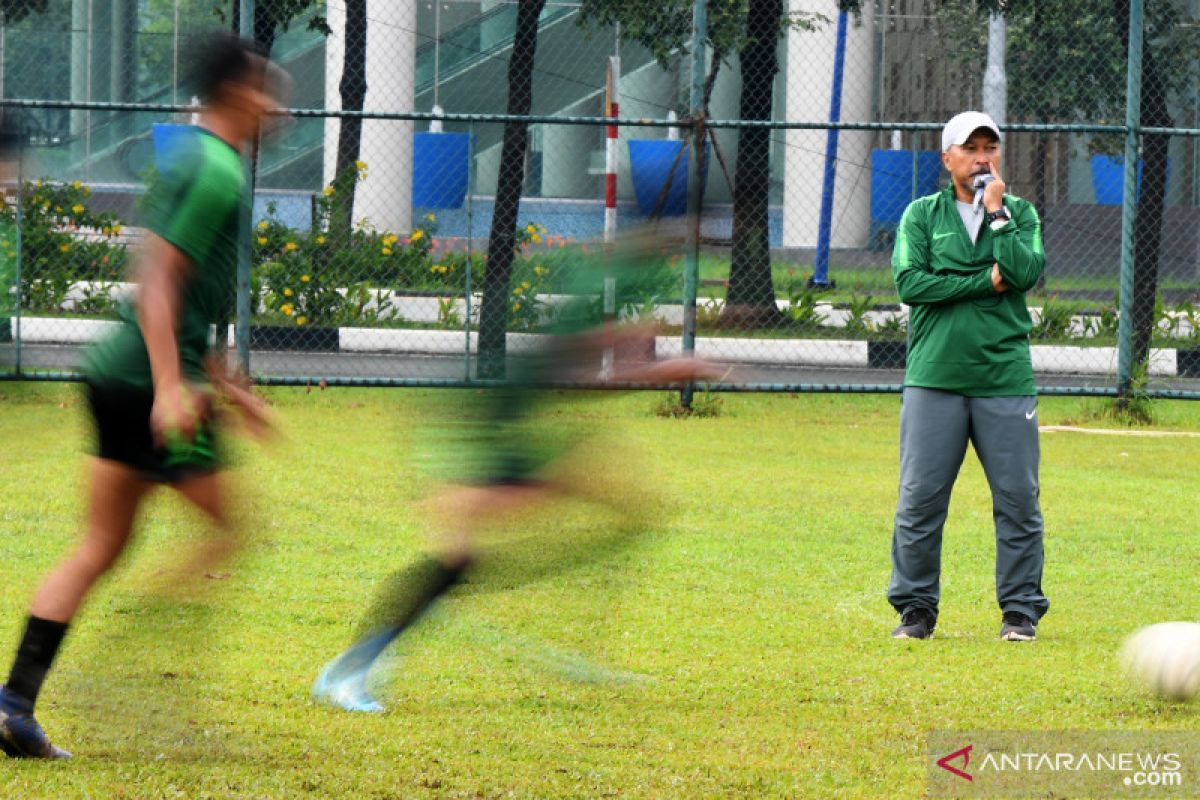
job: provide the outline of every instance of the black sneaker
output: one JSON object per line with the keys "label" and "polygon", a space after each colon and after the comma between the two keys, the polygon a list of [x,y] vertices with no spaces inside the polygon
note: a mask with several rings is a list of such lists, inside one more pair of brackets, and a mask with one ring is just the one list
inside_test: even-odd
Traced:
{"label": "black sneaker", "polygon": [[1023,613],[1015,611],[1005,611],[1002,618],[1001,639],[1007,641],[1033,641],[1036,636],[1035,625],[1034,621]]}
{"label": "black sneaker", "polygon": [[892,637],[899,639],[927,639],[932,637],[936,624],[936,613],[924,607],[912,607],[905,610],[901,617],[900,625],[893,630]]}
{"label": "black sneaker", "polygon": [[28,703],[8,692],[4,687],[0,687],[0,750],[10,757],[27,758],[67,759],[72,757],[70,753],[51,744],[45,733],[32,714],[32,710]]}

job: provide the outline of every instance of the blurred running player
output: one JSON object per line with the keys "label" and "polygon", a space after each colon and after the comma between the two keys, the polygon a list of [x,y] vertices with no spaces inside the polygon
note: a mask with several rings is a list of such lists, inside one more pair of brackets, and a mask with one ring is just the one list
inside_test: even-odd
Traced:
{"label": "blurred running player", "polygon": [[268,420],[262,407],[241,382],[228,376],[224,359],[210,351],[210,326],[224,327],[234,306],[238,232],[243,204],[248,202],[241,150],[254,140],[265,112],[279,103],[271,94],[274,68],[257,45],[226,34],[206,42],[198,57],[196,76],[204,106],[197,125],[165,165],[150,191],[145,242],[136,263],[139,293],[122,311],[122,323],[113,334],[93,345],[86,354],[87,397],[97,433],[97,453],[90,469],[90,494],[87,527],[80,545],[46,577],[37,592],[6,684],[0,690],[0,748],[13,757],[66,758],[71,755],[51,743],[33,715],[38,695],[67,630],[90,589],[122,553],[130,539],[136,512],[148,493],[159,484],[169,484],[209,518],[218,532],[201,556],[209,560],[228,554],[236,540],[228,509],[227,489],[222,479],[213,401],[217,392],[237,407],[250,432],[262,432]]}
{"label": "blurred running player", "polygon": [[[673,279],[654,237],[646,233],[627,237],[617,251],[593,259],[577,253],[572,266],[571,285],[563,292],[573,299],[557,313],[555,325],[531,354],[513,356],[504,385],[474,396],[477,404],[447,427],[450,439],[436,456],[450,471],[449,485],[432,503],[435,533],[432,552],[387,578],[359,626],[355,642],[322,670],[313,687],[314,699],[349,711],[378,712],[384,708],[370,693],[366,682],[372,666],[390,644],[461,579],[476,556],[480,532],[487,525],[554,497],[571,496],[600,500],[596,475],[580,476],[560,469],[562,458],[583,437],[582,424],[533,418],[548,383],[600,378],[613,383],[675,384],[713,375],[710,365],[696,359],[644,360],[653,350],[654,325],[616,324],[604,313],[606,289],[617,307],[642,309]],[[630,505],[630,498],[617,497],[617,504]]]}

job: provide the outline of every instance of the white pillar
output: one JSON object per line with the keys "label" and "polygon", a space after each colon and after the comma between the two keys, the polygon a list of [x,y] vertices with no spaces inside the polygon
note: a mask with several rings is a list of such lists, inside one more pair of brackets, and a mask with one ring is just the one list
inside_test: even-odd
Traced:
{"label": "white pillar", "polygon": [[[786,119],[793,121],[820,122],[829,120],[838,10],[836,0],[790,0],[789,9],[793,12],[819,12],[834,21],[814,31],[788,30],[787,42]],[[786,138],[783,220],[783,245],[787,247],[815,247],[817,243],[827,135],[826,130],[787,130]],[[843,131],[839,134],[837,166],[830,245],[835,248],[866,247],[869,235],[870,213],[870,155],[874,134],[867,131]],[[871,122],[874,45],[873,39],[874,3],[866,2],[858,19],[851,15],[848,25],[842,91],[841,116],[842,122]]]}
{"label": "white pillar", "polygon": [[[412,160],[414,124],[408,121],[365,120],[363,124],[360,159],[368,165],[369,178],[358,186],[355,201],[354,220],[367,219],[379,230],[406,232],[412,229]],[[416,0],[368,0],[367,54],[366,58],[367,88],[364,111],[408,112],[414,110],[415,90],[415,56]],[[345,18],[344,3],[339,0],[328,4],[328,21],[333,33],[327,38],[326,59],[326,105],[332,109],[341,108],[339,86],[343,65]],[[326,184],[334,178],[340,120],[328,119],[325,128],[324,173]]]}
{"label": "white pillar", "polygon": [[1007,89],[1005,60],[1006,42],[1006,17],[1000,13],[993,13],[989,15],[987,54],[987,65],[984,73],[982,99],[983,109],[1000,126],[1006,125]]}

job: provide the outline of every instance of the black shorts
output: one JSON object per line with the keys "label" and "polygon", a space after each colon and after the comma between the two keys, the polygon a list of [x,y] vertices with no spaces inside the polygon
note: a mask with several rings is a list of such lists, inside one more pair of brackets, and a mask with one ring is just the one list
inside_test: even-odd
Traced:
{"label": "black shorts", "polygon": [[192,442],[182,442],[166,447],[156,447],[149,424],[153,400],[153,393],[130,388],[118,388],[96,384],[88,381],[87,395],[96,430],[96,455],[101,459],[114,461],[136,469],[147,480],[174,484],[189,476],[212,473],[218,469],[216,430],[210,414],[203,414]]}

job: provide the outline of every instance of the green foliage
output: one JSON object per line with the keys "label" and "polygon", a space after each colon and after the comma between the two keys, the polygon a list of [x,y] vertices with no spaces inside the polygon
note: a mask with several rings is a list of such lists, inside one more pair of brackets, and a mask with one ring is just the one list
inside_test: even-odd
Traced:
{"label": "green foliage", "polygon": [[1084,414],[1085,419],[1127,427],[1150,426],[1155,424],[1157,417],[1157,407],[1156,402],[1149,392],[1149,379],[1147,367],[1143,364],[1138,366],[1133,373],[1129,390],[1123,396],[1095,400],[1086,407]]}
{"label": "green foliage", "polygon": [[[316,229],[305,233],[291,229],[278,219],[276,204],[268,204],[266,218],[258,223],[252,245],[253,282],[255,294],[265,311],[280,320],[300,325],[370,324],[398,319],[390,293],[379,290],[419,285],[428,278],[436,224],[435,215],[426,215],[407,237],[375,229],[364,221],[340,238],[328,230],[335,206],[336,189],[329,185],[317,199]],[[360,164],[355,171],[355,180],[366,179],[366,164]]]}
{"label": "green foliage", "polygon": [[48,0],[0,0],[0,11],[3,15],[3,21],[5,25],[11,25],[19,23],[26,17],[32,14],[44,14],[48,7]]}
{"label": "green foliage", "polygon": [[453,296],[437,298],[438,308],[438,317],[436,325],[439,329],[450,330],[462,329],[463,325],[462,316],[457,309],[458,298]]}
{"label": "green foliage", "polygon": [[696,315],[696,325],[700,328],[712,328],[721,326],[721,315],[724,308],[724,300],[717,298],[710,298],[697,302]]}
{"label": "green foliage", "polygon": [[1074,309],[1072,305],[1060,302],[1058,296],[1054,295],[1045,299],[1042,304],[1038,320],[1033,326],[1030,335],[1032,339],[1056,339],[1065,337],[1069,334],[1074,313]]}
{"label": "green foliage", "polygon": [[883,321],[876,325],[874,331],[873,338],[891,341],[898,341],[905,340],[907,336],[907,329],[908,325],[905,317],[896,314],[885,317]]}
{"label": "green foliage", "polygon": [[[1123,124],[1125,112],[1126,50],[1122,35],[1126,21],[1116,17],[1113,0],[1075,0],[1069,3],[1052,3],[1041,0],[940,0],[938,11],[942,46],[928,57],[951,58],[970,71],[978,71],[982,54],[986,52],[986,15],[993,11],[1005,11],[1007,27],[1008,116],[1041,120],[1086,121],[1098,124]],[[1170,2],[1146,3],[1145,40],[1159,65],[1187,64],[1200,47],[1200,28],[1185,13],[1181,4]],[[1101,134],[1090,138],[1089,147],[1093,153],[1123,153],[1124,134]],[[1169,92],[1176,93],[1189,89],[1193,71],[1159,67]]]}
{"label": "green foliage", "polygon": [[713,418],[720,417],[724,411],[724,402],[722,397],[711,390],[711,385],[705,384],[703,389],[699,392],[694,392],[690,406],[684,406],[679,392],[669,392],[660,398],[653,410],[655,416],[674,419],[687,418]]}
{"label": "green foliage", "polygon": [[[26,182],[21,189],[22,306],[31,311],[60,312],[73,284],[80,281],[110,283],[123,279],[127,263],[127,247],[118,237],[122,231],[121,221],[112,213],[94,213],[88,206],[91,190],[80,182],[62,183],[40,180]],[[0,244],[5,258],[16,258],[16,204],[5,204],[0,210],[0,230],[10,232],[0,235]],[[92,291],[85,299],[89,307],[108,314],[112,309],[100,301],[98,293]]]}
{"label": "green foliage", "polygon": [[[549,310],[542,296],[546,291],[550,276],[550,269],[539,260],[529,257],[514,260],[510,283],[509,310],[508,320],[509,330],[526,331],[532,330],[542,323]],[[518,231],[518,241],[521,241],[520,231],[525,231],[525,242],[518,245],[519,249],[526,243],[536,241],[541,242],[545,232],[544,228],[531,224]]]}
{"label": "green foliage", "polygon": [[874,308],[874,298],[870,295],[860,295],[855,291],[847,305],[848,316],[843,330],[846,335],[854,337],[864,337],[870,334],[872,329],[866,315]]}
{"label": "green foliage", "polygon": [[[624,41],[637,43],[648,49],[664,69],[668,68],[673,55],[687,49],[691,39],[693,3],[688,0],[674,0],[664,3],[647,0],[583,0],[577,24],[593,30],[609,30],[619,24],[621,37]],[[723,59],[740,52],[748,42],[746,27],[749,5],[748,0],[721,0],[707,4],[706,44]],[[789,29],[811,30],[829,22],[829,18],[817,12],[791,11],[782,15],[778,36],[784,36]],[[840,0],[839,9],[858,12],[861,0]]]}
{"label": "green foliage", "polygon": [[786,312],[793,325],[802,330],[811,330],[819,327],[825,322],[825,315],[818,307],[819,293],[805,284],[801,279],[792,282],[788,293],[789,305]]}
{"label": "green foliage", "polygon": [[1175,311],[1176,317],[1172,323],[1172,332],[1184,338],[1188,346],[1196,346],[1200,341],[1200,309],[1191,299],[1186,299],[1176,306]]}

